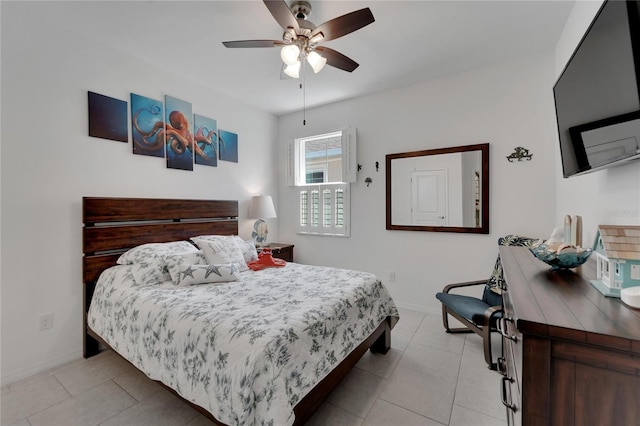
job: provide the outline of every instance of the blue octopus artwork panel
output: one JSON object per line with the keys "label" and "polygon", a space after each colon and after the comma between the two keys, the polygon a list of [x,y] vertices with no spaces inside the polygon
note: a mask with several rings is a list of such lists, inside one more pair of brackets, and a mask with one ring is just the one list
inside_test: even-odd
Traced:
{"label": "blue octopus artwork panel", "polygon": [[216,167],[217,165],[218,138],[217,129],[217,121],[213,119],[196,114],[194,114],[194,124],[195,132],[194,139],[195,163],[205,165]]}
{"label": "blue octopus artwork panel", "polygon": [[89,136],[123,142],[128,142],[127,127],[127,102],[89,91],[88,96],[89,128]]}
{"label": "blue octopus artwork panel", "polygon": [[219,154],[220,160],[234,162],[238,163],[238,135],[234,133],[220,129],[219,134]]}
{"label": "blue octopus artwork panel", "polygon": [[163,105],[162,101],[157,100],[131,93],[131,101],[133,152],[135,154],[165,158],[165,124],[163,120]]}
{"label": "blue octopus artwork panel", "polygon": [[193,117],[191,103],[169,96],[165,96],[165,120],[166,150],[167,168],[169,168],[193,171],[193,145],[192,122]]}

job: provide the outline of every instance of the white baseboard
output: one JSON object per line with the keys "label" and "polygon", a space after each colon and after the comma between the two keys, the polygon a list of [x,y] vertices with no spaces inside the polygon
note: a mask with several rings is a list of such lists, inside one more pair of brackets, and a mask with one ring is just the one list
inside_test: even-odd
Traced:
{"label": "white baseboard", "polygon": [[2,371],[2,375],[0,379],[0,385],[3,386],[13,383],[31,376],[60,366],[72,361],[82,358],[82,350],[81,348],[66,355],[51,359],[41,364],[16,371],[10,372]]}

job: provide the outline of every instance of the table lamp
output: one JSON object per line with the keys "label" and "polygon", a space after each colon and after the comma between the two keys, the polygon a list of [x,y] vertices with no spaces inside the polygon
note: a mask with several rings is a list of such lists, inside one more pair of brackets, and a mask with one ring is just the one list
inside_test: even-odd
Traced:
{"label": "table lamp", "polygon": [[257,196],[252,196],[249,212],[249,218],[257,219],[253,226],[252,237],[258,247],[265,246],[268,234],[268,226],[264,219],[269,218],[275,218],[277,217],[272,197],[267,195],[261,195]]}

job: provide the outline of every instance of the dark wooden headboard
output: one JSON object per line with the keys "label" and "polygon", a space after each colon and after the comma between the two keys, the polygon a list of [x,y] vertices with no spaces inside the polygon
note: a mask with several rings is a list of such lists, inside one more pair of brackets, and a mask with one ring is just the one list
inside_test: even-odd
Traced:
{"label": "dark wooden headboard", "polygon": [[234,200],[207,200],[83,197],[83,290],[84,304],[83,327],[85,332],[84,349],[84,356],[89,357],[99,352],[98,343],[86,325],[86,317],[94,290],[95,283],[101,272],[115,264],[120,255],[130,248],[146,243],[186,240],[193,236],[210,234],[223,235],[238,235],[238,202]]}

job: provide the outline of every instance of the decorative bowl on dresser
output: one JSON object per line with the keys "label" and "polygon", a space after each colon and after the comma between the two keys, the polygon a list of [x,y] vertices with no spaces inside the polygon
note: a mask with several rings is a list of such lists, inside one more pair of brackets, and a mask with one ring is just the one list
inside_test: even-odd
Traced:
{"label": "decorative bowl on dresser", "polygon": [[640,418],[640,310],[629,307],[616,298],[606,298],[588,281],[595,276],[595,261],[589,261],[575,270],[553,270],[546,264],[536,259],[525,247],[499,247],[507,288],[503,295],[504,315],[497,325],[503,336],[503,353],[499,369],[504,374],[500,391],[503,403],[507,408],[507,423],[521,425],[637,425]]}

